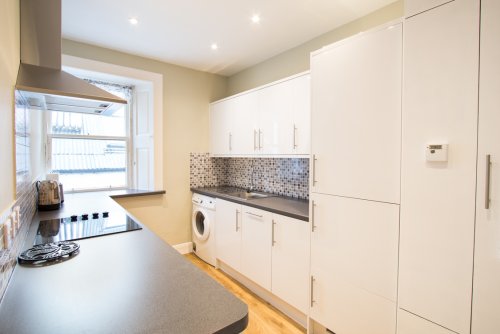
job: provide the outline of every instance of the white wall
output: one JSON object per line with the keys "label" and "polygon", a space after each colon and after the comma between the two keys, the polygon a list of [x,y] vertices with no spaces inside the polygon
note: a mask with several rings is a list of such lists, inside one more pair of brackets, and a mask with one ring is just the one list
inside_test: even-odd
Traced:
{"label": "white wall", "polygon": [[15,183],[14,136],[13,132],[14,124],[14,86],[16,81],[20,58],[20,39],[19,0],[2,0],[0,3],[0,121],[0,156],[1,160],[0,167],[0,213],[9,207],[15,199]]}

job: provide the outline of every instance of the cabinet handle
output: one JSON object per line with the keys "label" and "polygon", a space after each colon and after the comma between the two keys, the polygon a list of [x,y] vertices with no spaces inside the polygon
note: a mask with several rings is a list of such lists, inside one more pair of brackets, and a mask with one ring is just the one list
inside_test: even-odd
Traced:
{"label": "cabinet handle", "polygon": [[296,136],[297,128],[295,124],[293,126],[293,149],[295,150],[297,147],[298,146],[296,142]]}
{"label": "cabinet handle", "polygon": [[263,218],[263,215],[259,215],[251,212],[244,212],[247,214],[255,217],[262,218]]}
{"label": "cabinet handle", "polygon": [[314,284],[315,280],[314,276],[311,275],[310,282],[310,307],[312,308],[313,306],[316,301],[314,299]]}
{"label": "cabinet handle", "polygon": [[272,223],[272,245],[273,247],[276,243],[275,238],[275,227],[276,223],[273,218]]}
{"label": "cabinet handle", "polygon": [[311,226],[312,232],[315,232],[316,227],[315,222],[315,218],[314,216],[316,204],[313,199],[311,203]]}
{"label": "cabinet handle", "polygon": [[490,207],[490,182],[491,162],[491,155],[489,154],[487,155],[486,156],[486,171],[485,190],[485,209],[489,209]]}
{"label": "cabinet handle", "polygon": [[232,151],[232,135],[233,134],[229,133],[229,151]]}
{"label": "cabinet handle", "polygon": [[259,128],[259,130],[258,133],[259,131],[258,138],[259,136],[258,141],[258,147],[260,151],[262,149],[261,138],[261,137],[263,133]]}
{"label": "cabinet handle", "polygon": [[316,179],[316,163],[317,159],[315,154],[313,154],[312,167],[312,185],[315,186],[317,182]]}
{"label": "cabinet handle", "polygon": [[235,213],[236,215],[235,219],[236,217],[235,222],[235,230],[237,233],[239,229],[238,226],[238,220],[239,210],[236,210]]}
{"label": "cabinet handle", "polygon": [[253,140],[254,146],[254,151],[258,149],[256,148],[258,148],[256,144],[257,130],[254,129],[254,142]]}

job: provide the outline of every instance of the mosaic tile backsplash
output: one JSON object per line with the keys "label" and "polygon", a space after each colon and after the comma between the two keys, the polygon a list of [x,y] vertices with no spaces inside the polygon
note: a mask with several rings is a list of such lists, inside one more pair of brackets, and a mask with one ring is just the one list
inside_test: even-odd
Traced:
{"label": "mosaic tile backsplash", "polygon": [[232,158],[210,157],[209,153],[191,153],[190,158],[190,188],[221,186],[231,186],[243,188],[248,188],[253,186],[255,190],[272,193],[284,196],[306,199],[309,198],[309,158]]}
{"label": "mosaic tile backsplash", "polygon": [[[8,283],[14,269],[17,263],[17,257],[23,249],[22,248],[33,216],[36,210],[36,190],[32,174],[30,168],[30,134],[29,111],[17,99],[15,113],[15,132],[16,154],[16,200],[13,205],[0,214],[0,301],[3,296]],[[15,219],[19,222],[14,223]],[[18,209],[19,216],[16,209]]]}

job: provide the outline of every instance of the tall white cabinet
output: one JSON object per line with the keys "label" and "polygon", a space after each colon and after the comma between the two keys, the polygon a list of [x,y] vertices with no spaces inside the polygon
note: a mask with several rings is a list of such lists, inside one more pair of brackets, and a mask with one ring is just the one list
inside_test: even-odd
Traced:
{"label": "tall white cabinet", "polygon": [[[500,258],[499,254],[500,244],[500,139],[500,45],[499,41],[500,31],[500,1],[494,0],[481,0],[481,47],[480,70],[478,157],[477,166],[477,188],[475,249],[474,258],[474,281],[472,315],[472,334],[493,333],[500,333],[500,319],[499,315],[500,305]],[[488,166],[488,156],[491,161]]]}
{"label": "tall white cabinet", "polygon": [[[406,19],[404,39],[404,78],[402,132],[401,218],[399,280],[399,307],[404,311],[458,333],[470,332],[475,208],[478,79],[479,53],[479,0],[455,0]],[[427,146],[448,144],[447,161],[426,161]],[[404,322],[412,317],[400,317],[400,334],[413,333]],[[407,3],[420,2],[414,0]]]}
{"label": "tall white cabinet", "polygon": [[333,332],[344,334],[356,334],[369,333],[379,334],[396,333],[397,274],[398,256],[400,169],[402,43],[402,23],[396,23],[367,32],[332,45],[312,54],[311,61],[312,113],[311,118],[312,140],[310,214],[312,228],[311,239],[311,298],[310,317]]}
{"label": "tall white cabinet", "polygon": [[312,91],[312,124],[311,128],[312,148],[312,170],[311,191],[313,192],[394,203],[399,203],[399,188],[401,139],[401,98],[402,24],[393,27],[367,33],[336,43],[313,54],[311,61]]}

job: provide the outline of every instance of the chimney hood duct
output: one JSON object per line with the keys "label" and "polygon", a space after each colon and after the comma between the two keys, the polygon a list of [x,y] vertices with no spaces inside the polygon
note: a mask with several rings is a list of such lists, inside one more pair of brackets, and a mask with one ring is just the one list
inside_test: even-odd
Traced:
{"label": "chimney hood duct", "polygon": [[21,36],[21,62],[17,78],[16,88],[29,104],[33,108],[52,111],[64,111],[106,115],[110,115],[123,104],[128,102],[62,70],[61,69],[61,0],[20,0]]}

